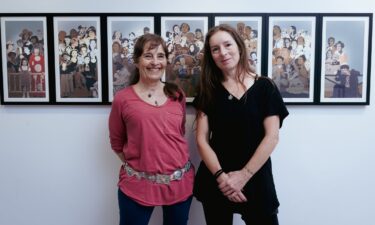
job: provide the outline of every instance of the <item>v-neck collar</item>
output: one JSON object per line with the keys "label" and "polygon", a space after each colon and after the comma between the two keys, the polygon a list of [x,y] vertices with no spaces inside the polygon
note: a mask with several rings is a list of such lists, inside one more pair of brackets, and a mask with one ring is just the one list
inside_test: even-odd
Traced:
{"label": "v-neck collar", "polygon": [[248,93],[252,88],[254,86],[258,79],[258,75],[256,73],[256,76],[255,76],[253,84],[246,90],[240,98],[238,98],[226,89],[225,86],[221,83],[220,82],[221,86],[226,93],[227,95],[228,93],[228,100],[232,100],[234,99],[238,101],[241,101]]}

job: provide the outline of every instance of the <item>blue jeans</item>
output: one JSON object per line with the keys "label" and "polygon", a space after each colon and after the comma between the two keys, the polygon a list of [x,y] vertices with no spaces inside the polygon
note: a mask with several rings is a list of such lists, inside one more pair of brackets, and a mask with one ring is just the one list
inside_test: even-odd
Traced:
{"label": "blue jeans", "polygon": [[[152,206],[144,206],[139,204],[127,196],[119,189],[118,192],[118,198],[120,214],[120,225],[147,225],[151,217],[154,207]],[[187,200],[171,205],[166,205],[162,206],[163,210],[163,225],[187,225],[190,207],[192,200],[192,195]]]}

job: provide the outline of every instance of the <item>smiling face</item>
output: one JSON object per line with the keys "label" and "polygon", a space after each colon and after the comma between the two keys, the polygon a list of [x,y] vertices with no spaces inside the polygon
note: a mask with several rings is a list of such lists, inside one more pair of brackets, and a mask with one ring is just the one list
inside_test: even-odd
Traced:
{"label": "smiling face", "polygon": [[151,48],[151,44],[147,42],[145,46],[144,46],[142,55],[139,57],[138,62],[136,65],[139,70],[140,76],[140,80],[145,81],[159,81],[163,75],[167,62],[166,54],[161,44],[153,48]]}
{"label": "smiling face", "polygon": [[224,74],[233,72],[235,71],[240,58],[239,49],[237,44],[232,36],[228,33],[224,31],[219,31],[212,35],[209,41],[210,49],[211,54],[214,61],[218,68],[220,68]]}

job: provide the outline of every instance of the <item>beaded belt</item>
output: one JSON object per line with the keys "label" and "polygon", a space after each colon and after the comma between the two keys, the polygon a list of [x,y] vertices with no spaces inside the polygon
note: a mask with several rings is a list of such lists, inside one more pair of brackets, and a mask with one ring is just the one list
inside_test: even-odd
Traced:
{"label": "beaded belt", "polygon": [[172,181],[177,180],[181,180],[184,174],[190,170],[191,166],[191,162],[189,160],[184,166],[183,168],[175,170],[172,174],[155,174],[144,172],[137,171],[130,167],[128,163],[126,161],[123,166],[128,176],[136,176],[137,179],[144,179],[160,184],[165,184],[169,185],[171,180]]}

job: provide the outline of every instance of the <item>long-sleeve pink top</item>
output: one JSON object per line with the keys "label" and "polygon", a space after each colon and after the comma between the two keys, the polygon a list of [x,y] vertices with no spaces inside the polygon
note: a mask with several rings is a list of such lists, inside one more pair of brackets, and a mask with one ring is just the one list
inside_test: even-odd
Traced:
{"label": "long-sleeve pink top", "polygon": [[[187,141],[184,136],[185,132],[185,100],[180,102],[169,99],[162,105],[156,106],[149,104],[141,99],[134,90],[133,86],[130,86],[117,93],[112,103],[112,108],[109,119],[109,128],[111,147],[117,153],[123,152],[127,163],[135,170],[149,173],[170,174],[177,169],[182,168],[186,164],[189,159],[189,153]],[[137,179],[135,176],[129,177],[121,166],[118,185],[121,191],[134,200],[143,205],[149,206],[168,205],[183,201],[192,195],[194,176],[194,169],[192,168],[185,174],[181,180],[170,181],[170,184],[158,184],[146,179]]]}

